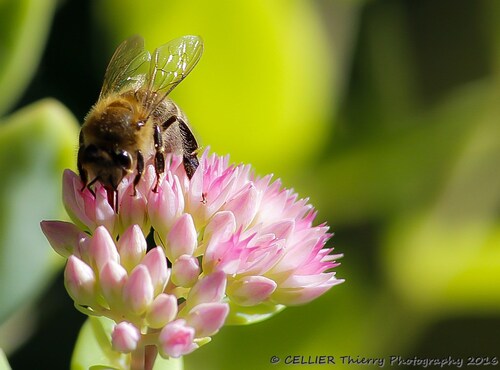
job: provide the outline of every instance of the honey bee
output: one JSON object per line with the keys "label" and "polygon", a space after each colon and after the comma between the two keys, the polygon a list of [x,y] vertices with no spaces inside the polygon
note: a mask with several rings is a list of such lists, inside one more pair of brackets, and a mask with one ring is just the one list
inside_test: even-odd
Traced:
{"label": "honey bee", "polygon": [[[175,153],[183,155],[183,164],[188,178],[192,177],[198,166],[197,152],[198,144],[188,125],[186,116],[168,96],[171,91],[190,73],[201,57],[203,46],[201,38],[197,36],[184,36],[173,40],[157,48],[152,55],[144,48],[144,39],[136,35],[126,40],[117,48],[106,70],[103,85],[97,102],[91,109],[85,119],[80,132],[77,165],[80,177],[83,184],[82,191],[86,188],[92,191],[91,186],[98,181],[102,184],[107,191],[113,207],[117,210],[118,200],[117,187],[126,175],[135,172],[134,191],[141,178],[147,160],[152,159],[156,174],[156,184],[153,190],[157,190],[160,177],[165,168],[165,153]],[[115,201],[110,195],[115,194]]]}

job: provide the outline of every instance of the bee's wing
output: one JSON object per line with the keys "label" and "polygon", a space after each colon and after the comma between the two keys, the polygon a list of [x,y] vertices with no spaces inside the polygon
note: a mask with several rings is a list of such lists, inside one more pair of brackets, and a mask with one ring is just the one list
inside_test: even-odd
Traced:
{"label": "bee's wing", "polygon": [[[157,48],[153,54],[148,75],[144,84],[146,88],[146,93],[144,97],[144,106],[149,107],[151,112],[154,108],[154,101],[157,104],[166,98],[169,93],[188,75],[195,66],[201,57],[203,49],[203,40],[198,36],[191,36],[187,35],[173,40]],[[160,96],[159,101],[155,98]]]}
{"label": "bee's wing", "polygon": [[100,95],[100,99],[110,94],[119,92],[127,88],[137,90],[144,84],[146,74],[143,67],[150,61],[151,56],[149,52],[144,50],[144,41],[141,36],[135,35],[120,44],[113,55],[105,73],[104,81]]}

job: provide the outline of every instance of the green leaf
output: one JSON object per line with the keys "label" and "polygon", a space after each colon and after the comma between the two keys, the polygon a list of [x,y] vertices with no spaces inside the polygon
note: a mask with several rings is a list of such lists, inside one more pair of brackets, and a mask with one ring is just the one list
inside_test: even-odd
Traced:
{"label": "green leaf", "polygon": [[0,370],[11,370],[11,368],[5,355],[5,354],[1,348],[0,349]]}
{"label": "green leaf", "polygon": [[500,307],[500,230],[498,223],[498,206],[500,202],[500,173],[497,168],[500,155],[500,127],[498,123],[499,112],[495,93],[499,91],[495,85],[484,85],[475,98],[482,98],[484,103],[475,105],[473,119],[469,122],[471,129],[452,165],[448,170],[443,184],[432,201],[424,203],[421,208],[398,218],[393,223],[388,234],[385,253],[385,270],[390,276],[389,280],[398,293],[413,307],[421,311],[435,313],[464,311],[479,313],[489,310],[496,313]]}
{"label": "green leaf", "polygon": [[4,120],[0,125],[0,172],[2,176],[0,183],[0,303],[0,322],[4,321],[9,313],[22,303],[36,298],[62,261],[52,250],[42,233],[39,224],[41,220],[59,218],[64,214],[61,198],[62,169],[74,166],[78,132],[78,125],[74,117],[59,103],[53,100],[44,100],[23,109]]}
{"label": "green leaf", "polygon": [[175,358],[168,359],[164,359],[158,356],[153,367],[153,370],[183,370],[184,368],[184,364],[183,359],[182,357],[174,359]]}
{"label": "green leaf", "polygon": [[121,364],[127,363],[127,355],[113,351],[110,340],[114,322],[109,319],[101,317],[89,317],[82,327],[79,334],[72,357],[71,366],[71,370],[86,370],[98,366],[102,368],[122,369]]}
{"label": "green leaf", "polygon": [[397,132],[380,135],[375,134],[365,140],[360,141],[338,153],[322,168],[309,176],[303,176],[303,182],[308,184],[312,194],[319,194],[319,199],[313,202],[321,205],[321,210],[328,210],[330,218],[335,220],[335,224],[346,224],[373,219],[382,219],[401,212],[406,212],[433,198],[446,180],[447,170],[455,161],[464,143],[477,124],[477,114],[485,108],[487,101],[483,85],[476,84],[453,94],[436,109],[414,119],[412,124]]}
{"label": "green leaf", "polygon": [[[130,361],[130,355],[120,353],[113,350],[111,344],[111,335],[114,325],[112,320],[102,317],[89,317],[81,328],[73,354],[71,364],[71,370],[85,370],[90,369],[94,370],[103,369],[116,369],[121,370],[128,369],[127,365]],[[183,370],[183,362],[182,358],[174,359],[164,359],[158,356],[155,361],[153,370]]]}
{"label": "green leaf", "polygon": [[0,116],[4,113],[19,97],[31,79],[37,67],[47,38],[50,25],[57,1],[53,0],[5,0],[0,2]]}
{"label": "green leaf", "polygon": [[263,321],[284,310],[287,307],[283,305],[267,304],[259,304],[261,305],[247,307],[238,305],[230,301],[229,303],[230,307],[230,311],[225,323],[227,325],[247,325],[252,324]]}

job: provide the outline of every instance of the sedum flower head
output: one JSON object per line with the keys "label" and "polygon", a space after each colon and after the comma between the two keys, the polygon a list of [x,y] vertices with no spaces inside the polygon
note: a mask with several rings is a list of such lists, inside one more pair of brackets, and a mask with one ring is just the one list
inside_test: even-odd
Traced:
{"label": "sedum flower head", "polygon": [[[133,351],[140,345],[155,345],[162,357],[178,357],[191,352],[208,341],[224,324],[229,314],[236,316],[254,307],[267,307],[271,313],[283,306],[302,304],[312,300],[342,281],[332,271],[338,258],[325,244],[331,236],[325,224],[314,226],[316,212],[306,199],[299,199],[293,190],[283,189],[279,180],[272,181],[272,176],[256,177],[248,165],[230,165],[227,157],[221,157],[205,152],[200,161],[200,166],[190,181],[185,174],[181,157],[174,155],[167,158],[167,167],[156,192],[152,191],[156,181],[154,168],[149,164],[134,193],[132,177],[125,178],[119,186],[118,214],[109,204],[107,191],[98,183],[92,193],[87,189],[81,191],[82,183],[76,174],[68,170],[63,175],[63,200],[68,213],[74,222],[43,221],[42,228],[53,248],[68,260],[65,271],[66,288],[80,310],[89,315],[105,316],[117,322],[111,341],[115,350],[125,353]],[[151,231],[154,238],[154,247],[149,249],[146,240]]]}

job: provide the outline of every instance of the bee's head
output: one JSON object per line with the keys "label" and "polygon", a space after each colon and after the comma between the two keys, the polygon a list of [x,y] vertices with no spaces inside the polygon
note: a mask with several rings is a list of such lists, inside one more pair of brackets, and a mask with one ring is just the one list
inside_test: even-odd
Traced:
{"label": "bee's head", "polygon": [[107,189],[117,190],[118,186],[126,174],[133,171],[133,158],[131,154],[125,150],[121,149],[114,150],[109,148],[101,148],[93,144],[85,146],[81,146],[78,155],[78,162],[79,166],[86,174],[91,181],[90,183],[97,181],[101,182]]}

